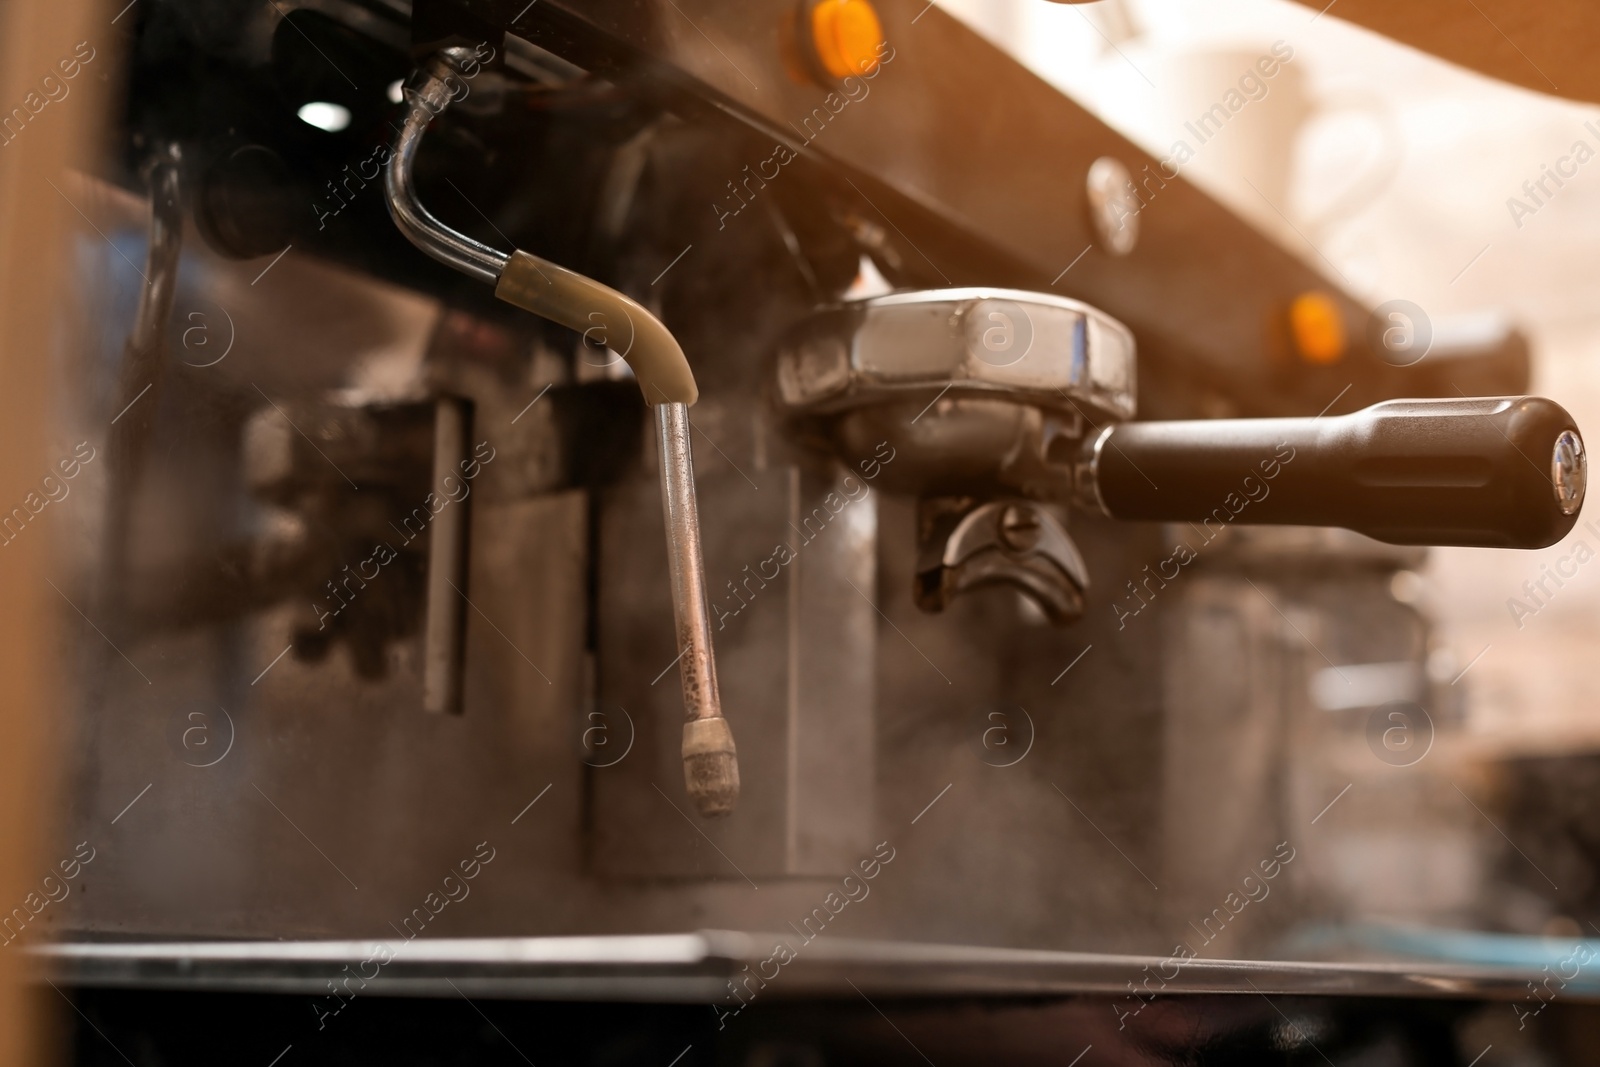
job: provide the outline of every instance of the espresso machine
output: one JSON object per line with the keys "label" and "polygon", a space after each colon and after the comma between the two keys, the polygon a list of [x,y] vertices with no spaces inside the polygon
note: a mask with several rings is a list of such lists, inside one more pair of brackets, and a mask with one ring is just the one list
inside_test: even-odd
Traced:
{"label": "espresso machine", "polygon": [[[91,223],[75,260],[90,314],[71,328],[61,447],[85,446],[81,502],[59,504],[60,592],[77,608],[58,658],[70,691],[60,897],[8,926],[73,1005],[73,1041],[82,1062],[730,1063],[1189,1062],[1449,1063],[1526,996],[1538,968],[1394,960],[1325,949],[1313,934],[1373,910],[1331,874],[1361,835],[1433,786],[1410,732],[1447,736],[1460,712],[1427,612],[1396,592],[1435,545],[1531,550],[1558,543],[1581,520],[1587,459],[1579,428],[1557,401],[1528,395],[1530,346],[1515,329],[1460,344],[1394,325],[933,5],[895,0],[268,0],[157,0],[119,16],[105,47],[122,55],[98,167],[62,187]],[[1474,893],[1415,892],[1402,914],[1415,922],[1480,919],[1495,898],[1488,872]],[[1574,1012],[1597,990],[1576,979],[1559,1000]],[[1424,842],[1439,831],[1424,810],[1404,830]]]}

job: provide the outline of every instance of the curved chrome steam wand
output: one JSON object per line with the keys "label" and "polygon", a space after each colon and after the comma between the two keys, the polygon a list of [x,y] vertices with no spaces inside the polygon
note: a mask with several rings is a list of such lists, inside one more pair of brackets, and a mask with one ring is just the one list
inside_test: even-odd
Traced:
{"label": "curved chrome steam wand", "polygon": [[685,716],[683,755],[687,791],[702,816],[729,813],[739,793],[738,763],[731,731],[721,711],[709,625],[687,410],[697,399],[697,388],[681,348],[663,324],[639,303],[592,279],[520,250],[506,254],[448,228],[421,205],[411,177],[415,154],[428,123],[446,109],[464,83],[461,71],[474,55],[466,48],[446,48],[426,62],[405,88],[408,108],[398,142],[386,168],[385,189],[390,213],[400,231],[422,251],[461,272],[491,283],[500,299],[589,335],[593,330],[606,339],[629,338],[619,353],[630,365],[655,415],[661,466],[661,479]]}

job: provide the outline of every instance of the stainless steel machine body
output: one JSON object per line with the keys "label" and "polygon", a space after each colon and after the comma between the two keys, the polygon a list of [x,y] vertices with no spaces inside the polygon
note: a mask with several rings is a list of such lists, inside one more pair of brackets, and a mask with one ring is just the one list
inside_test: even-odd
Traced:
{"label": "stainless steel machine body", "polygon": [[[59,522],[67,597],[94,604],[108,535],[119,530],[123,592],[60,651],[74,693],[70,811],[59,849],[91,848],[69,895],[28,922],[69,943],[41,958],[76,983],[302,990],[367,943],[399,960],[481,937],[423,976],[473,982],[473,996],[707,997],[723,1015],[746,1004],[780,945],[803,960],[792,993],[840,993],[845,959],[955,944],[927,958],[951,984],[872,988],[1151,995],[1149,960],[1261,958],[1321,923],[1378,916],[1470,923],[1498,913],[1491,858],[1432,808],[1399,837],[1459,843],[1471,880],[1401,896],[1340,880],[1341,857],[1399,797],[1437,797],[1433,763],[1388,763],[1370,747],[1370,719],[1401,701],[1447,737],[1458,717],[1423,611],[1394,592],[1424,551],[1294,522],[1357,527],[1394,542],[1550,543],[1577,520],[1587,462],[1576,429],[1558,405],[1528,397],[1521,341],[1439,375],[1432,363],[1398,368],[1364,342],[1367,310],[1178,178],[1141,217],[1136,242],[1097,243],[1087,172],[1108,156],[1138,174],[1142,153],[935,8],[879,3],[882,45],[859,76],[819,76],[790,2],[260,4],[226,27],[201,0],[170,0],[130,16],[127,102],[104,173],[77,178],[90,215],[120,242],[145,240],[143,158],[177,144],[192,233],[161,279],[174,287],[164,388],[138,439]],[[636,316],[564,318],[505,291],[516,257],[617,295]],[[85,336],[69,369],[87,380],[66,419],[74,441],[120,442],[106,339]],[[1351,326],[1342,363],[1301,363],[1281,321],[1291,298],[1320,292]],[[738,743],[737,802],[695,805],[685,760],[733,749],[695,731],[723,707]],[[656,404],[632,344],[649,322],[687,359],[689,395]],[[95,948],[98,941],[338,940],[270,957]],[[83,268],[110,321],[133,327],[133,283],[98,245]],[[1409,981],[1376,967],[1325,980],[1313,967],[1280,991],[1394,994]],[[641,951],[705,928],[760,940],[665,960]],[[1319,478],[1350,469],[1345,511],[1311,513]],[[1140,496],[1141,462],[1206,499]],[[1384,443],[1396,396],[1428,440]],[[313,130],[295,114],[309,102],[337,103],[346,125]],[[1188,991],[1235,988],[1257,971],[1228,965]],[[1028,166],[995,166],[1008,137],[1031,143]],[[1462,995],[1507,996],[1503,972],[1460,986]],[[1008,949],[1101,955],[1030,962]],[[1095,1005],[1117,1031],[1128,1003]],[[631,985],[605,985],[608,953]]]}

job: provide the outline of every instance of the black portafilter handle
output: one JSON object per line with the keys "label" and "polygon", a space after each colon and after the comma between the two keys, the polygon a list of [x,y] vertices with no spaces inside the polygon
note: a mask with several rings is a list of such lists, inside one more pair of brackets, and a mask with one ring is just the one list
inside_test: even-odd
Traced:
{"label": "black portafilter handle", "polygon": [[1075,475],[1077,502],[1121,520],[1205,523],[1210,527],[1238,524],[1280,524],[1344,527],[1388,543],[1538,549],[1557,543],[1574,525],[1586,490],[1586,453],[1572,417],[1557,403],[1538,397],[1391,400],[1342,416],[1126,423],[1106,427],[1088,437]]}

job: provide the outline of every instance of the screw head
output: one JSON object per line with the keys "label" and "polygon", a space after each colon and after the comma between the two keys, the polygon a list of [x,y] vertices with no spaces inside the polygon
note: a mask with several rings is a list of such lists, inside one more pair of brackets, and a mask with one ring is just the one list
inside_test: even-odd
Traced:
{"label": "screw head", "polygon": [[1089,168],[1086,187],[1091,221],[1099,246],[1105,251],[1117,257],[1133,252],[1138,240],[1140,206],[1130,172],[1123,163],[1113,157],[1099,157]]}
{"label": "screw head", "polygon": [[1551,475],[1558,505],[1563,515],[1574,515],[1581,509],[1586,489],[1587,461],[1582,441],[1574,430],[1564,430],[1557,438],[1553,449]]}
{"label": "screw head", "polygon": [[1041,525],[1039,517],[1031,506],[1014,504],[1004,509],[999,522],[999,536],[1006,547],[1017,552],[1029,551],[1037,545],[1041,536]]}

